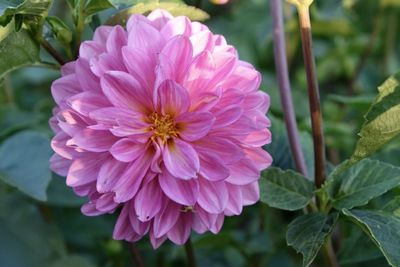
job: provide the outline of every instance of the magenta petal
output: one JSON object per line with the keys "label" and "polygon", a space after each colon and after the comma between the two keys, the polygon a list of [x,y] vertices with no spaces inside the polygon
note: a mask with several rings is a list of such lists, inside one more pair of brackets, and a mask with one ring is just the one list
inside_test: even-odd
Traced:
{"label": "magenta petal", "polygon": [[68,186],[74,187],[86,184],[96,180],[98,175],[98,171],[106,156],[101,154],[96,156],[92,155],[89,155],[85,157],[79,158],[74,160],[71,165],[68,174],[66,181]]}
{"label": "magenta petal", "polygon": [[210,229],[211,232],[215,234],[217,234],[221,229],[224,221],[224,217],[225,218],[223,214],[219,214],[217,217],[217,219],[215,223]]}
{"label": "magenta petal", "polygon": [[181,212],[180,206],[175,203],[171,201],[169,201],[165,208],[154,217],[153,226],[153,231],[155,238],[159,238],[165,235],[175,224],[178,219]]}
{"label": "magenta petal", "polygon": [[109,157],[101,166],[99,172],[96,186],[98,191],[98,192],[103,193],[112,191],[118,180],[126,169],[127,165],[126,163],[122,163],[118,161],[111,157]]}
{"label": "magenta petal", "polygon": [[114,106],[118,107],[127,108],[133,110],[134,112],[145,113],[152,107],[152,102],[151,95],[145,89],[141,87],[140,83],[130,75],[124,72],[118,71],[109,71],[102,77],[101,82],[101,86],[104,93],[109,100]]}
{"label": "magenta petal", "polygon": [[217,156],[210,153],[206,154],[207,153],[201,153],[200,155],[199,153],[200,159],[200,174],[206,179],[210,181],[220,181],[226,179],[229,175],[230,173],[228,168],[224,165],[222,160]]}
{"label": "magenta petal", "polygon": [[161,188],[166,195],[172,200],[180,204],[187,206],[193,206],[196,202],[198,197],[199,191],[199,184],[197,179],[184,180],[174,177],[165,170],[159,175],[159,183]]}
{"label": "magenta petal", "polygon": [[206,136],[212,127],[215,120],[214,116],[209,112],[189,112],[181,115],[177,117],[175,121],[180,129],[180,135],[184,140],[189,141],[194,141]]}
{"label": "magenta petal", "polygon": [[81,207],[81,211],[84,215],[89,216],[96,216],[104,214],[106,212],[101,211],[97,209],[95,204],[93,203],[86,203]]}
{"label": "magenta petal", "polygon": [[258,182],[254,182],[252,183],[241,187],[243,201],[243,205],[251,205],[257,202],[259,202],[258,201],[260,197],[259,186]]}
{"label": "magenta petal", "polygon": [[114,136],[108,131],[87,129],[84,129],[76,134],[71,141],[72,144],[76,145],[80,148],[93,152],[103,152],[108,151],[111,147],[118,139]]}
{"label": "magenta petal", "polygon": [[186,17],[182,16],[179,16],[168,21],[166,25],[162,28],[161,33],[164,37],[165,39],[169,39],[174,36],[180,35],[184,35],[189,36],[191,33],[191,24],[190,20]]}
{"label": "magenta petal", "polygon": [[96,202],[96,209],[102,212],[112,212],[118,207],[119,203],[114,202],[113,197],[114,199],[114,194],[112,193],[105,193],[107,194],[103,194]]}
{"label": "magenta petal", "polygon": [[62,157],[57,154],[54,154],[50,159],[50,169],[60,176],[67,176],[69,168],[72,162],[71,160],[66,159]]}
{"label": "magenta petal", "polygon": [[121,48],[126,45],[127,41],[127,35],[123,27],[119,25],[116,25],[111,31],[107,39],[106,44],[107,51],[115,56],[120,56],[121,54]]}
{"label": "magenta petal", "polygon": [[173,17],[168,11],[160,9],[157,9],[153,11],[146,17],[153,23],[151,24],[159,30],[171,19],[173,18]]}
{"label": "magenta petal", "polygon": [[199,158],[197,153],[191,145],[185,142],[178,139],[174,139],[176,140],[169,141],[166,145],[163,152],[163,157],[164,163],[169,172],[174,176],[178,178],[187,180],[196,177],[200,167]]}
{"label": "magenta petal", "polygon": [[116,240],[124,240],[133,230],[130,223],[129,218],[129,205],[125,205],[122,209],[120,214],[115,225],[113,233],[113,238]]}
{"label": "magenta petal", "polygon": [[142,16],[137,15],[133,16],[128,20],[127,27],[129,35],[128,38],[128,46],[133,47],[137,47],[146,49],[146,53],[155,53],[160,52],[162,44],[164,40],[162,36],[158,30],[153,26],[152,26],[150,21],[146,18]]}
{"label": "magenta petal", "polygon": [[154,179],[142,187],[138,193],[135,198],[134,206],[136,213],[137,217],[140,221],[145,222],[151,220],[160,210],[162,206],[163,202],[163,194],[156,179]]}
{"label": "magenta petal", "polygon": [[99,94],[88,92],[82,92],[84,93],[77,94],[69,98],[68,101],[69,105],[76,111],[81,114],[85,116],[88,116],[90,112],[111,105],[107,99],[103,96]]}
{"label": "magenta petal", "polygon": [[209,229],[215,224],[218,216],[218,214],[212,214],[206,211],[200,207],[196,206],[196,212],[199,218],[208,230]]}
{"label": "magenta petal", "polygon": [[51,89],[52,95],[56,103],[59,105],[66,101],[66,99],[72,96],[81,92],[82,90],[79,86],[78,81],[75,74],[71,74],[62,77],[59,79],[53,82]]}
{"label": "magenta petal", "polygon": [[229,198],[225,212],[226,215],[230,216],[235,215],[239,215],[242,211],[243,204],[242,201],[242,195],[241,186],[234,185],[232,184],[226,183],[226,185],[228,189],[229,194]]}
{"label": "magenta petal", "polygon": [[109,35],[112,30],[113,27],[109,26],[99,26],[101,27],[97,27],[94,33],[93,37],[93,41],[94,41],[101,44],[105,44],[107,40]]}
{"label": "magenta petal", "polygon": [[111,147],[110,152],[113,156],[116,159],[123,162],[131,162],[138,158],[140,156],[147,150],[147,146],[146,144],[138,143],[129,138],[125,138],[118,141]]}
{"label": "magenta petal", "polygon": [[190,106],[190,98],[188,93],[185,88],[175,82],[171,80],[166,80],[159,86],[158,91],[158,95],[159,103],[161,110],[162,114],[168,114],[174,116],[187,112]]}
{"label": "magenta petal", "polygon": [[254,182],[258,180],[260,176],[260,172],[256,167],[250,160],[246,159],[242,159],[242,160],[230,166],[230,175],[226,180],[227,182],[238,185],[246,185]]}
{"label": "magenta petal", "polygon": [[168,238],[174,243],[178,245],[183,245],[188,239],[191,231],[192,219],[192,214],[188,213],[182,213],[176,223],[167,234]]}
{"label": "magenta petal", "polygon": [[220,128],[225,127],[235,122],[242,116],[243,112],[242,108],[238,106],[229,106],[215,113],[216,119],[214,124],[214,128]]}
{"label": "magenta petal", "polygon": [[196,141],[194,146],[196,150],[200,153],[207,154],[214,154],[218,156],[223,162],[229,164],[234,163],[238,161],[244,157],[244,153],[238,145],[229,140],[222,137],[211,136],[207,136],[200,140]]}
{"label": "magenta petal", "polygon": [[206,211],[215,214],[221,213],[226,207],[228,200],[229,196],[227,188],[224,181],[216,182],[211,182],[205,179],[201,178],[199,180],[200,188],[199,193],[198,204]]}
{"label": "magenta petal", "polygon": [[156,238],[154,233],[151,230],[149,234],[150,238],[150,241],[152,245],[153,249],[157,249],[158,248],[166,241],[167,237],[167,235],[165,235],[159,238]]}
{"label": "magenta petal", "polygon": [[132,227],[135,232],[140,235],[145,235],[150,229],[150,223],[148,222],[143,222],[138,219],[134,208],[134,206],[133,208],[134,202],[130,201],[129,204],[127,204],[125,205],[129,207],[129,219]]}

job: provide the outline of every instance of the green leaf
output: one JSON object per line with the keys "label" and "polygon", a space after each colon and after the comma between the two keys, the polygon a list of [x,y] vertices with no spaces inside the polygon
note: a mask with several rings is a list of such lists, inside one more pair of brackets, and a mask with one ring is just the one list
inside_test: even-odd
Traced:
{"label": "green leaf", "polygon": [[48,167],[48,162],[52,152],[50,148],[50,140],[44,135],[40,133],[29,131],[25,131],[15,135],[3,142],[0,146],[0,179],[11,185],[16,187],[21,191],[34,198],[42,201],[46,200],[46,190],[51,178],[51,173]]}
{"label": "green leaf", "polygon": [[19,14],[27,15],[40,16],[45,17],[48,13],[48,9],[50,8],[52,1],[50,0],[23,0],[25,1],[19,0],[6,0],[5,3],[0,3],[0,25],[5,26],[8,22],[12,16]]}
{"label": "green leaf", "polygon": [[391,213],[395,216],[399,218],[400,218],[400,196],[397,196],[387,203],[386,204],[382,209],[383,210],[387,212]]}
{"label": "green leaf", "polygon": [[107,0],[92,0],[88,1],[84,8],[84,12],[86,16],[90,16],[107,9],[116,7],[109,1]]}
{"label": "green leaf", "polygon": [[303,267],[308,267],[313,262],[325,240],[330,234],[333,230],[336,222],[338,218],[338,214],[329,214],[315,213],[313,214],[309,214],[303,215],[297,218],[289,225],[288,230],[286,236],[287,244],[295,249],[299,253],[303,253]]}
{"label": "green leaf", "polygon": [[72,188],[66,186],[65,179],[66,178],[53,174],[53,177],[48,187],[47,192],[47,205],[66,207],[77,207],[83,205],[86,201],[86,199],[78,196],[73,192]]}
{"label": "green leaf", "polygon": [[147,3],[139,3],[130,8],[123,10],[112,17],[105,24],[114,25],[120,24],[125,25],[127,20],[131,14],[147,14],[156,9],[164,9],[170,12],[172,15],[177,16],[183,15],[188,17],[192,20],[203,21],[208,19],[209,15],[205,12],[200,9],[190,6],[186,5],[183,3],[169,2],[164,2],[154,1]]}
{"label": "green leaf", "polygon": [[362,228],[375,243],[382,252],[391,266],[398,267],[400,266],[400,218],[397,217],[389,213],[381,211],[357,210],[350,210],[344,209],[343,212],[345,215],[349,217]]}
{"label": "green leaf", "polygon": [[277,168],[270,168],[263,172],[260,181],[261,201],[272,207],[285,210],[291,210],[291,211],[300,209],[304,207],[309,203],[313,196],[314,186],[311,182],[301,175],[291,170],[284,171]]}
{"label": "green leaf", "polygon": [[40,51],[38,45],[25,30],[20,30],[22,31],[12,33],[5,38],[0,44],[0,79],[9,72],[28,65],[34,65],[40,62],[39,51]]}
{"label": "green leaf", "polygon": [[27,128],[33,126],[38,123],[41,118],[40,114],[32,112],[28,112],[20,110],[20,109],[13,105],[2,105],[0,108],[0,141],[6,136],[10,134],[19,130]]}
{"label": "green leaf", "polygon": [[323,190],[327,190],[333,205],[336,209],[341,209],[345,208],[349,209],[367,204],[370,200],[383,194],[393,188],[400,185],[400,169],[389,164],[374,160],[365,159],[346,169],[346,163],[342,164],[328,177],[328,182],[324,185]]}
{"label": "green leaf", "polygon": [[58,17],[50,16],[46,18],[46,20],[49,24],[55,37],[65,46],[68,46],[72,40],[72,33],[68,26],[60,19]]}
{"label": "green leaf", "polygon": [[395,137],[400,133],[400,72],[386,80],[378,89],[379,93],[377,97],[365,117],[365,122],[359,134],[360,138],[358,142],[354,153],[351,158],[350,162],[354,163],[372,154]]}
{"label": "green leaf", "polygon": [[0,190],[0,252],[1,266],[14,267],[20,267],[24,266],[35,267],[40,267],[49,266],[59,255],[63,255],[66,251],[62,237],[54,225],[47,223],[42,217],[37,207],[28,201],[19,194],[15,193],[8,193]]}

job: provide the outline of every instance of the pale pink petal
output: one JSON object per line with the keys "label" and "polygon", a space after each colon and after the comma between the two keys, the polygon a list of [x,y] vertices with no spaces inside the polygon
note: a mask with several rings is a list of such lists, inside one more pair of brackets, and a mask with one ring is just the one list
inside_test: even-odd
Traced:
{"label": "pale pink petal", "polygon": [[225,210],[224,213],[229,216],[241,214],[242,210],[242,206],[243,204],[241,186],[226,183],[227,188],[229,193],[229,197],[227,205]]}
{"label": "pale pink petal", "polygon": [[113,27],[109,26],[100,26],[98,27],[97,27],[94,33],[93,40],[94,41],[100,44],[105,44],[111,31],[112,31]]}
{"label": "pale pink petal", "polygon": [[69,168],[72,162],[71,160],[66,159],[62,157],[57,154],[54,154],[50,159],[50,169],[54,171],[57,174],[61,176],[67,176]]}
{"label": "pale pink petal", "polygon": [[111,157],[108,157],[103,163],[100,168],[97,181],[96,187],[98,192],[103,193],[112,191],[117,182],[120,178],[124,172],[128,164],[120,162]]}
{"label": "pale pink petal", "polygon": [[69,98],[68,97],[68,102],[72,109],[85,116],[88,116],[90,112],[109,106],[111,106],[110,102],[103,96],[99,94],[90,92],[83,92],[78,94],[77,94]]}
{"label": "pale pink petal", "polygon": [[199,184],[197,179],[184,180],[174,177],[166,171],[163,171],[159,176],[159,183],[161,188],[166,195],[172,200],[180,204],[187,206],[191,206],[195,204],[197,200],[199,192]]}
{"label": "pale pink petal", "polygon": [[221,181],[217,182],[211,182],[205,179],[201,178],[199,180],[199,189],[200,187],[199,193],[198,204],[206,211],[210,213],[217,214],[223,212],[227,205],[229,196],[227,188],[225,182]]}
{"label": "pale pink petal", "polygon": [[168,11],[160,9],[155,9],[157,10],[152,11],[147,17],[152,23],[153,26],[159,30],[161,30],[164,25],[170,20],[174,17],[168,12]]}
{"label": "pale pink petal", "polygon": [[209,153],[199,153],[201,167],[200,168],[200,174],[206,179],[210,181],[220,181],[226,179],[229,175],[230,174],[229,169],[222,163],[224,163],[217,155]]}
{"label": "pale pink petal", "polygon": [[177,117],[175,121],[179,130],[180,137],[187,141],[194,141],[206,136],[212,127],[215,120],[214,116],[209,112],[189,112],[181,115]]}
{"label": "pale pink petal", "polygon": [[156,179],[154,179],[142,187],[136,196],[134,206],[136,213],[137,217],[140,221],[145,222],[151,220],[161,209],[164,198],[163,194]]}
{"label": "pale pink petal", "polygon": [[148,19],[140,15],[136,15],[131,17],[128,21],[127,25],[128,33],[128,46],[133,47],[138,47],[146,50],[146,53],[156,53],[161,51],[162,44],[164,43],[164,39],[160,33],[151,23]]}
{"label": "pale pink petal", "polygon": [[256,167],[250,160],[246,159],[243,159],[238,162],[230,166],[230,175],[226,180],[227,182],[238,185],[246,185],[254,182],[258,180],[260,176],[260,172]]}
{"label": "pale pink petal", "polygon": [[238,106],[233,106],[233,105],[222,109],[219,111],[215,113],[216,120],[215,120],[214,124],[214,128],[222,128],[232,124],[235,122],[242,116],[243,112],[242,108]]}
{"label": "pale pink petal", "polygon": [[82,185],[87,184],[96,180],[98,175],[98,171],[105,158],[105,155],[101,154],[93,157],[93,155],[88,155],[85,157],[79,158],[74,160],[71,165],[67,177],[66,182],[68,186],[74,187]]}
{"label": "pale pink petal", "polygon": [[175,36],[180,35],[184,35],[188,36],[192,34],[191,24],[190,20],[187,17],[181,16],[172,19],[167,22],[165,26],[161,29],[161,33],[164,37],[167,40]]}
{"label": "pale pink petal", "polygon": [[196,141],[193,145],[197,151],[202,153],[209,154],[208,153],[217,155],[224,163],[231,164],[236,162],[243,158],[244,154],[242,150],[238,145],[227,139],[222,137],[216,136],[207,136],[200,140]]}
{"label": "pale pink petal", "polygon": [[246,205],[251,205],[259,201],[260,195],[258,182],[253,182],[253,183],[246,185],[242,186],[241,188],[243,201],[243,205],[248,206]]}
{"label": "pale pink petal", "polygon": [[181,212],[181,209],[179,205],[169,200],[167,205],[165,205],[164,209],[159,212],[154,218],[153,225],[153,231],[154,237],[159,238],[163,236],[174,226],[178,219]]}
{"label": "pale pink petal", "polygon": [[74,135],[74,137],[68,142],[77,146],[82,149],[93,152],[103,152],[108,151],[111,147],[118,139],[114,136],[108,131],[100,130],[85,129]]}
{"label": "pale pink petal", "polygon": [[177,222],[176,223],[167,234],[168,238],[174,243],[178,245],[183,245],[188,239],[191,231],[192,219],[192,214],[188,213],[182,213]]}
{"label": "pale pink petal", "polygon": [[174,139],[176,140],[169,141],[166,145],[163,152],[163,157],[164,163],[169,172],[174,176],[178,178],[187,180],[196,177],[200,167],[199,158],[197,153],[191,145],[186,142],[182,141],[178,139]]}
{"label": "pale pink petal", "polygon": [[158,91],[158,96],[160,108],[163,115],[168,114],[172,116],[176,116],[183,113],[187,112],[190,106],[190,98],[185,88],[175,82],[171,80],[166,80],[159,86]]}
{"label": "pale pink petal", "polygon": [[123,162],[131,162],[135,160],[139,157],[143,155],[143,154],[147,149],[147,145],[145,144],[139,143],[134,141],[134,140],[127,138],[123,138],[118,141],[111,147],[110,152],[113,156],[116,159]]}

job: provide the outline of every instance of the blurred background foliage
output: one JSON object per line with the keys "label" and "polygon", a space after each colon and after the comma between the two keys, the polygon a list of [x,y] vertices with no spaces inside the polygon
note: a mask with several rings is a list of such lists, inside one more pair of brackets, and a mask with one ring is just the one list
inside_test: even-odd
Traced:
{"label": "blurred background foliage", "polygon": [[[59,71],[41,67],[29,67],[12,72],[1,79],[0,92],[0,267],[24,267],[49,266],[54,267],[135,266],[131,255],[132,245],[111,239],[115,215],[110,215],[91,218],[81,215],[79,206],[85,201],[77,197],[66,186],[63,178],[51,173],[48,169],[48,159],[52,153],[48,143],[52,135],[47,123],[54,105],[50,93],[51,82],[59,76]],[[399,44],[400,32],[400,0],[317,0],[312,9],[314,44],[322,100],[328,159],[332,167],[352,155],[363,118],[377,93],[377,87],[390,75],[400,68]],[[287,247],[285,239],[286,225],[294,218],[293,214],[269,208],[261,203],[245,209],[241,216],[227,218],[220,234],[191,235],[199,266],[217,267],[221,266],[282,267],[301,266],[301,256],[292,249]],[[229,5],[217,6],[202,0],[202,7],[211,17],[206,23],[213,32],[223,34],[230,43],[236,46],[242,59],[251,62],[263,75],[262,89],[270,94],[273,142],[266,147],[274,159],[274,165],[286,169],[293,168],[284,126],[273,61],[271,23],[268,0],[233,0]],[[306,85],[296,13],[294,8],[285,3],[287,50],[296,114],[301,132],[302,145],[306,156],[309,169],[313,169],[309,114]],[[341,232],[334,235],[341,266],[388,266],[385,260],[365,234],[351,224],[346,222],[341,224]],[[159,249],[154,252],[147,239],[137,242],[134,248],[140,251],[147,266],[184,266],[186,262],[184,248],[167,242]],[[400,164],[400,140],[396,139],[373,157],[396,165]],[[66,1],[58,0],[53,3],[50,14],[59,17],[66,26],[73,30],[73,20]],[[84,29],[84,39],[89,39],[97,26],[105,22],[117,10],[109,9],[92,17],[89,25]],[[65,51],[63,41],[67,42],[71,37],[68,32],[59,32],[58,41],[45,27],[44,34],[49,42],[60,51]],[[368,205],[380,208],[389,196],[400,194],[399,189],[394,189]],[[49,62],[55,61],[44,51],[40,51],[42,58]],[[1,182],[11,175],[14,179],[12,184]],[[313,266],[325,266],[322,256]],[[121,1],[128,5],[139,1]],[[187,0],[188,5],[199,2]],[[56,25],[60,21],[47,21]],[[0,9],[6,5],[1,2]]]}

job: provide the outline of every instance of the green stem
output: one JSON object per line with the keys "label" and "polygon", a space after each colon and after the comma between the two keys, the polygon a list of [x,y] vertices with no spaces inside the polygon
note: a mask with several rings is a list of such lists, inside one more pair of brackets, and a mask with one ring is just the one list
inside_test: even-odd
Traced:
{"label": "green stem", "polygon": [[313,50],[311,26],[309,10],[309,6],[305,4],[297,5],[298,9],[300,26],[304,60],[308,86],[309,103],[310,107],[313,139],[314,147],[315,169],[315,183],[317,188],[320,188],[324,182],[325,176],[325,144],[323,132],[323,125],[321,111],[318,83]]}
{"label": "green stem", "polygon": [[66,62],[62,56],[55,50],[49,42],[42,37],[40,37],[38,41],[39,41],[40,45],[56,60],[60,65],[64,65]]}
{"label": "green stem", "polygon": [[145,265],[140,253],[135,243],[131,243],[130,245],[132,257],[135,263],[135,266],[140,267],[145,267]]}
{"label": "green stem", "polygon": [[80,0],[78,14],[76,22],[76,30],[75,49],[75,55],[77,56],[79,53],[79,49],[82,38],[82,36],[84,29],[85,23],[84,6],[85,2],[84,0]]}
{"label": "green stem", "polygon": [[339,267],[339,264],[336,257],[332,244],[332,240],[330,236],[329,236],[325,242],[322,249],[324,256],[329,267]]}
{"label": "green stem", "polygon": [[191,240],[189,239],[185,244],[185,251],[187,256],[188,264],[189,267],[197,267],[195,256]]}

